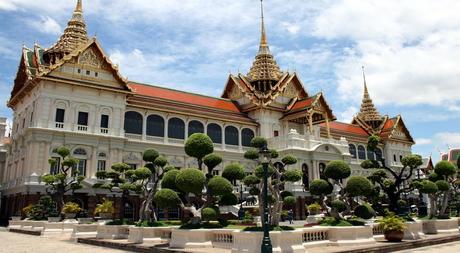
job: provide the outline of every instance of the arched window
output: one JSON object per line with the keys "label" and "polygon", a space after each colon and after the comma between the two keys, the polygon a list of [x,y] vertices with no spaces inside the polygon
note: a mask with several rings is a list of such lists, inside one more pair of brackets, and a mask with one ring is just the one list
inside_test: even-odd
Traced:
{"label": "arched window", "polygon": [[73,151],[73,155],[78,159],[78,162],[75,167],[73,167],[72,171],[72,175],[75,176],[79,175],[84,176],[86,176],[86,169],[87,159],[86,161],[87,151],[82,148],[78,148]]}
{"label": "arched window", "polygon": [[325,179],[326,181],[326,178],[324,174],[324,173],[326,166],[324,163],[319,163],[319,169],[320,177],[321,179]]}
{"label": "arched window", "polygon": [[178,118],[170,118],[168,122],[168,138],[180,139],[184,139],[185,137],[185,125],[184,121]]}
{"label": "arched window", "polygon": [[309,169],[307,164],[303,163],[305,164],[302,164],[302,182],[304,186],[304,188],[308,189],[309,187],[309,176],[308,169]]}
{"label": "arched window", "polygon": [[125,112],[124,129],[126,133],[143,135],[142,134],[143,122],[143,118],[141,114],[137,112],[131,111]]}
{"label": "arched window", "polygon": [[382,158],[383,157],[383,153],[381,149],[380,148],[376,148],[375,152],[376,158],[376,159],[380,161]]}
{"label": "arched window", "polygon": [[149,115],[147,118],[147,125],[146,133],[149,137],[150,136],[164,137],[164,120],[161,116],[157,115]]}
{"label": "arched window", "polygon": [[87,154],[87,152],[82,148],[78,148],[74,150],[73,154],[77,156],[79,155],[82,156],[86,156]]}
{"label": "arched window", "polygon": [[202,123],[198,121],[194,120],[192,121],[190,121],[188,125],[188,136],[189,136],[195,133],[204,133],[204,127]]}
{"label": "arched window", "polygon": [[220,126],[214,123],[212,123],[207,126],[207,134],[211,139],[213,142],[214,143],[222,143],[222,130]]}
{"label": "arched window", "polygon": [[356,146],[353,144],[349,144],[349,151],[351,155],[352,158],[356,158],[357,156]]}
{"label": "arched window", "polygon": [[254,131],[248,128],[244,128],[242,131],[241,136],[242,134],[242,146],[246,146],[247,147],[251,146],[251,141],[254,137],[255,136]]}
{"label": "arched window", "polygon": [[358,158],[361,160],[365,160],[366,158],[366,152],[364,146],[360,145],[358,147]]}
{"label": "arched window", "polygon": [[231,126],[227,126],[225,129],[225,144],[232,145],[239,145],[238,137],[239,137],[238,133],[238,129],[235,127]]}
{"label": "arched window", "polygon": [[373,151],[368,148],[367,149],[367,156],[369,160],[375,160],[375,155]]}

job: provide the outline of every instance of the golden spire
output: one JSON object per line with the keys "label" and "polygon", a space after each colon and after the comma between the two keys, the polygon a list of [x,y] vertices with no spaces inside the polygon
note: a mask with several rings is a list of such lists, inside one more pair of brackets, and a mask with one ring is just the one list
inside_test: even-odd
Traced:
{"label": "golden spire", "polygon": [[69,20],[68,24],[60,38],[56,44],[51,47],[45,54],[50,55],[49,59],[51,63],[54,63],[65,55],[73,51],[81,45],[87,43],[88,41],[86,26],[83,16],[82,0],[78,0],[74,11],[70,20]]}
{"label": "golden spire", "polygon": [[382,119],[379,113],[373,103],[368,91],[365,75],[364,68],[364,66],[362,66],[364,85],[364,93],[361,106],[360,111],[357,116],[366,122],[369,123],[374,127],[377,127],[380,123]]}
{"label": "golden spire", "polygon": [[249,71],[247,75],[251,82],[255,87],[258,91],[266,91],[271,89],[271,85],[274,85],[281,77],[283,73],[281,71],[269,49],[266,34],[264,23],[263,6],[263,0],[261,0],[261,35],[259,49],[252,66]]}

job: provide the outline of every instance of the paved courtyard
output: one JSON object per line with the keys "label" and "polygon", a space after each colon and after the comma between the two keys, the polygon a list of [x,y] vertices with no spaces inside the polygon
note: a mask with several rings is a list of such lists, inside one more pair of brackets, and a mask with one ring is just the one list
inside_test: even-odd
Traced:
{"label": "paved courtyard", "polygon": [[453,242],[451,243],[450,243],[435,245],[427,247],[413,249],[402,251],[398,251],[398,253],[440,253],[438,252],[447,253],[460,252],[460,242]]}

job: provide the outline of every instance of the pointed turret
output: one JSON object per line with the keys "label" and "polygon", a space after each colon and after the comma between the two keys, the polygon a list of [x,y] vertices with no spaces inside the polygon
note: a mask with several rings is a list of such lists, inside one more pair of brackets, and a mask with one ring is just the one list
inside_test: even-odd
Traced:
{"label": "pointed turret", "polygon": [[82,0],[78,0],[74,11],[71,18],[68,23],[68,24],[60,38],[50,49],[46,50],[44,58],[47,63],[53,64],[66,55],[73,51],[80,46],[87,43],[88,39],[85,21],[84,22],[83,13]]}
{"label": "pointed turret", "polygon": [[256,56],[252,66],[249,71],[247,75],[255,89],[264,92],[270,90],[271,86],[277,83],[280,79],[283,73],[281,71],[269,49],[266,34],[264,23],[263,6],[263,0],[261,0],[261,37],[260,41],[259,50]]}
{"label": "pointed turret", "polygon": [[358,118],[359,118],[374,128],[378,127],[381,123],[382,122],[382,118],[373,103],[371,98],[370,98],[368,90],[365,76],[364,67],[362,67],[363,71],[364,89],[364,93],[361,106],[360,111],[358,114]]}

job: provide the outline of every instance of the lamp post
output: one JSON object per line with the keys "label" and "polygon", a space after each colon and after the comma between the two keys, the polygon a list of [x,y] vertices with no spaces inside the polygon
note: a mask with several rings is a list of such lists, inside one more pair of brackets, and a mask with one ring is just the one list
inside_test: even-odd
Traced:
{"label": "lamp post", "polygon": [[244,212],[245,214],[243,207],[243,186],[241,181],[240,183],[240,208],[238,212],[238,214],[239,220],[243,220],[244,218]]}
{"label": "lamp post", "polygon": [[261,253],[272,253],[272,246],[271,241],[269,235],[269,225],[268,202],[268,168],[271,158],[271,154],[266,145],[264,145],[259,152],[259,160],[263,167],[263,205],[264,203],[263,212],[263,238],[261,248]]}

